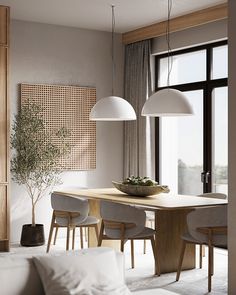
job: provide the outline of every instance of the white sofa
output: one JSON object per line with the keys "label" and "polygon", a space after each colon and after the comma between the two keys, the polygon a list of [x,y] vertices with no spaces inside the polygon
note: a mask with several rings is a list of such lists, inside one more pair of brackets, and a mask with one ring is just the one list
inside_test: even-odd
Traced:
{"label": "white sofa", "polygon": [[[0,254],[0,294],[5,295],[43,295],[45,294],[43,286],[37,269],[33,261],[33,257],[29,255],[18,255],[12,254],[7,255],[5,253],[2,257]],[[90,248],[75,252],[70,252],[66,255],[85,255],[89,259],[93,259],[93,257],[99,253],[106,252],[108,248]],[[119,270],[119,279],[123,284],[124,280],[124,257],[122,253],[116,252],[115,255],[117,261],[117,265]],[[161,295],[176,294],[174,293],[160,289],[155,290],[148,290],[142,291],[132,292],[132,294],[141,295]],[[60,256],[59,254],[55,255],[46,254],[38,257],[45,257],[49,256],[51,257]],[[103,267],[107,268],[106,267],[106,263],[109,263],[109,261],[104,261]]]}

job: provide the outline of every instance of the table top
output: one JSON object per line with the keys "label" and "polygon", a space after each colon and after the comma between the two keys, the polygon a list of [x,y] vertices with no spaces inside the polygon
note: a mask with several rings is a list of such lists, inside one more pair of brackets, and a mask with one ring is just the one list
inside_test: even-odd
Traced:
{"label": "table top", "polygon": [[164,210],[189,209],[197,207],[203,207],[214,206],[225,205],[229,202],[226,200],[211,198],[206,198],[197,196],[187,195],[174,195],[170,193],[163,193],[147,197],[143,197],[131,196],[121,192],[115,188],[101,188],[97,189],[67,189],[53,192],[64,195],[68,195],[78,197],[85,197],[89,199],[104,200],[115,202],[128,204],[141,206]]}

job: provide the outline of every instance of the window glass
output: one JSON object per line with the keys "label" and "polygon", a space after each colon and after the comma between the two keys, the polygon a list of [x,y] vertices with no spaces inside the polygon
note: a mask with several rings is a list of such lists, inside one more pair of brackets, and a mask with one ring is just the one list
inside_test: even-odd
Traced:
{"label": "window glass", "polygon": [[194,116],[186,116],[174,118],[166,117],[161,118],[161,152],[160,156],[161,162],[161,180],[163,184],[167,184],[170,188],[172,192],[180,194],[202,194],[201,172],[203,171],[203,90],[196,90],[196,91],[184,92],[188,100],[192,107],[194,112]]}
{"label": "window glass", "polygon": [[212,149],[212,192],[219,192],[227,194],[228,190],[228,177],[227,173],[228,169],[228,87],[220,87],[213,90],[212,109],[212,122],[212,133],[213,137],[212,144],[213,142]]}
{"label": "window glass", "polygon": [[[172,56],[169,59],[171,71],[170,76],[170,85],[175,85],[188,83],[201,81],[206,80],[206,50],[200,50],[198,51]],[[160,59],[159,83],[158,81],[159,87],[163,87],[167,86],[168,68],[168,57]]]}
{"label": "window glass", "polygon": [[222,46],[221,46],[213,48],[212,75],[212,79],[226,78],[228,75],[228,46],[226,45]]}

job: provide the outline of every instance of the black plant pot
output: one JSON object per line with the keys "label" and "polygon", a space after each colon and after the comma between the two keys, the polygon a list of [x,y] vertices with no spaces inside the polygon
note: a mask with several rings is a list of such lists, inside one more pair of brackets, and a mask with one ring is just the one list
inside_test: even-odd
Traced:
{"label": "black plant pot", "polygon": [[37,224],[34,226],[33,226],[30,224],[24,224],[22,228],[21,239],[20,244],[23,246],[31,247],[44,245],[45,243],[44,231],[44,227],[43,224]]}

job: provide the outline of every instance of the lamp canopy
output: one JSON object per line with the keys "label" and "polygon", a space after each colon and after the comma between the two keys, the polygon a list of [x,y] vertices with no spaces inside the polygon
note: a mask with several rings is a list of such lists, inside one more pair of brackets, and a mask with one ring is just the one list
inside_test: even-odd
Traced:
{"label": "lamp canopy", "polygon": [[114,96],[109,96],[101,99],[95,104],[90,113],[90,120],[99,121],[121,121],[132,120],[136,120],[136,114],[133,108],[127,101],[120,97]]}
{"label": "lamp canopy", "polygon": [[175,89],[167,88],[168,89],[163,89],[159,91],[158,91],[151,96],[149,98],[145,103],[142,110],[142,116],[158,117],[167,116],[177,116],[192,115],[193,111],[191,106],[183,93]]}

